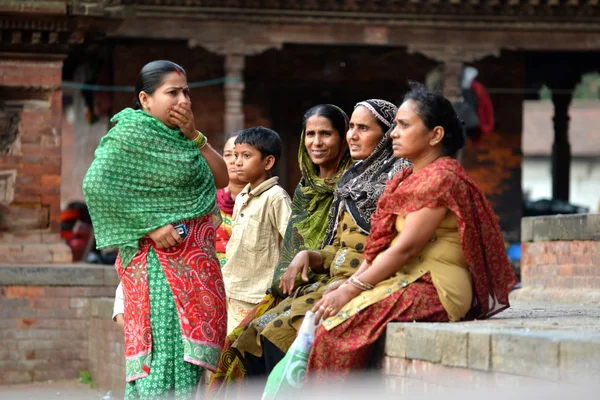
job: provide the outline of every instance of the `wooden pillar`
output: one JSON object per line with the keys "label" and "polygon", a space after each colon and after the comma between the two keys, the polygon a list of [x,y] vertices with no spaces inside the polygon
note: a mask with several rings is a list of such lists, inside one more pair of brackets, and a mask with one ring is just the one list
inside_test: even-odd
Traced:
{"label": "wooden pillar", "polygon": [[281,49],[283,44],[281,42],[253,41],[247,38],[248,32],[241,32],[244,38],[232,35],[215,40],[208,41],[201,37],[188,39],[188,46],[192,48],[200,46],[213,53],[225,56],[224,65],[226,80],[224,86],[225,107],[224,122],[224,135],[233,132],[238,131],[244,128],[244,109],[243,94],[245,85],[244,78],[245,58],[248,56],[256,55],[273,48],[277,49]]}
{"label": "wooden pillar", "polygon": [[[443,63],[443,90],[444,96],[454,104],[461,96],[462,92],[460,81],[465,63],[471,63],[491,55],[498,57],[500,53],[499,48],[489,47],[479,47],[456,45],[422,45],[416,44],[408,47],[408,53],[420,53],[429,58],[438,62]],[[457,156],[457,161],[462,162],[465,149],[461,149]]]}
{"label": "wooden pillar", "polygon": [[464,66],[464,62],[460,58],[448,57],[444,61],[444,66],[443,71],[444,81],[443,92],[445,97],[447,98],[453,103],[457,101],[461,95],[460,79]]}
{"label": "wooden pillar", "polygon": [[245,63],[245,55],[241,54],[227,54],[225,57],[225,72],[226,81],[224,85],[225,103],[224,130],[226,134],[232,132],[242,130],[244,126],[243,93],[245,85],[244,86],[243,74]]}
{"label": "wooden pillar", "polygon": [[551,167],[552,175],[552,191],[553,199],[562,200],[568,202],[569,198],[571,151],[568,135],[570,118],[568,114],[569,107],[572,99],[572,89],[565,91],[553,91],[552,96],[552,100],[554,104],[554,115],[553,119],[554,135],[554,141],[552,147]]}
{"label": "wooden pillar", "polygon": [[444,95],[452,102],[456,102],[461,95],[460,80],[464,65],[467,63],[471,63],[491,55],[498,57],[500,53],[500,50],[491,46],[487,47],[476,47],[465,45],[442,45],[417,44],[408,46],[407,53],[420,53],[429,58],[443,64],[444,87],[443,88]]}

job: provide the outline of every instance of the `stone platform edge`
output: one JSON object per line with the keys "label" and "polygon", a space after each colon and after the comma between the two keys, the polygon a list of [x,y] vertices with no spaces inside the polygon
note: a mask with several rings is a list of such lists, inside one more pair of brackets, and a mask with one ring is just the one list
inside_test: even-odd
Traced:
{"label": "stone platform edge", "polygon": [[571,215],[562,215],[531,217],[524,217],[521,221],[521,242],[563,241],[600,241],[600,214],[573,214]]}
{"label": "stone platform edge", "polygon": [[475,321],[468,323],[445,324],[437,323],[390,323],[387,328],[385,343],[385,362],[389,364],[406,365],[411,362],[429,363],[444,368],[449,367],[459,375],[461,371],[472,370],[487,374],[505,374],[549,381],[572,383],[596,381],[600,368],[600,333],[564,331],[555,331],[493,327]]}
{"label": "stone platform edge", "polygon": [[0,286],[83,286],[111,286],[116,287],[120,281],[113,266],[107,265],[99,265],[80,263],[67,263],[65,264],[49,264],[45,265],[31,264],[0,265]]}

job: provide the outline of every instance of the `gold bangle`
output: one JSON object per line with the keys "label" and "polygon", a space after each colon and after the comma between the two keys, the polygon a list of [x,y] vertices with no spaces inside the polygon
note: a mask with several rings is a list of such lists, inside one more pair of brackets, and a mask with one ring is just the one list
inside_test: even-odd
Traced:
{"label": "gold bangle", "polygon": [[365,282],[353,275],[350,279],[350,283],[357,287],[357,288],[361,288],[363,290],[370,290],[374,288],[375,286],[371,284]]}
{"label": "gold bangle", "polygon": [[198,136],[192,141],[197,144],[198,148],[201,149],[206,145],[208,141],[206,136],[201,133],[200,131],[196,131],[198,134]]}

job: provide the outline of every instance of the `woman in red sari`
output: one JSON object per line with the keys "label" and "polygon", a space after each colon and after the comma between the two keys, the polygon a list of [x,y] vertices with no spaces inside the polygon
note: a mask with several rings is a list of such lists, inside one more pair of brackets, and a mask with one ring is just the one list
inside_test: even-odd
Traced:
{"label": "woman in red sari", "polygon": [[372,229],[366,242],[363,265],[345,284],[325,295],[312,309],[325,321],[318,329],[309,362],[308,378],[318,380],[335,378],[342,380],[353,370],[365,368],[374,344],[383,333],[388,322],[444,322],[487,318],[509,307],[508,294],[517,282],[505,252],[501,231],[494,211],[482,192],[454,158],[464,144],[462,124],[449,101],[439,94],[427,92],[422,85],[412,83],[412,89],[406,96],[396,116],[396,126],[392,134],[394,155],[412,160],[413,167],[402,170],[388,183],[372,217]]}

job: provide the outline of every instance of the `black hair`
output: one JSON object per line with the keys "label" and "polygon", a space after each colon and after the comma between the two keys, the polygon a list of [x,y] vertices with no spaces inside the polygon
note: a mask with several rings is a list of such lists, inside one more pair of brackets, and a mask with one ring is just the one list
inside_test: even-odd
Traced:
{"label": "black hair", "polygon": [[161,86],[164,80],[164,76],[169,73],[176,72],[185,76],[186,76],[185,70],[177,64],[167,60],[157,60],[148,63],[143,67],[138,75],[135,88],[135,96],[133,100],[133,109],[142,109],[142,106],[139,100],[139,95],[142,90],[149,95],[152,95],[157,88]]}
{"label": "black hair", "polygon": [[319,104],[307,110],[303,117],[302,130],[305,132],[307,120],[313,116],[321,116],[328,119],[331,123],[332,126],[338,133],[343,141],[348,127],[349,120],[347,114],[339,108],[330,104]]}
{"label": "black hair", "polygon": [[232,138],[239,136],[242,132],[243,131],[233,131],[226,135],[224,143],[225,142],[226,142]]}
{"label": "black hair", "polygon": [[257,148],[260,152],[263,159],[268,156],[272,155],[275,159],[273,169],[275,168],[281,156],[282,148],[282,143],[279,135],[273,130],[260,126],[256,127],[253,127],[242,130],[235,140],[235,144],[248,144]]}
{"label": "black hair", "polygon": [[443,155],[448,156],[455,157],[460,149],[464,148],[465,142],[465,138],[463,125],[450,101],[443,96],[440,92],[429,92],[423,84],[416,82],[408,81],[410,90],[404,97],[404,102],[411,100],[415,102],[416,106],[415,112],[419,115],[428,129],[431,130],[438,126],[443,127],[445,133],[442,142],[442,149]]}

